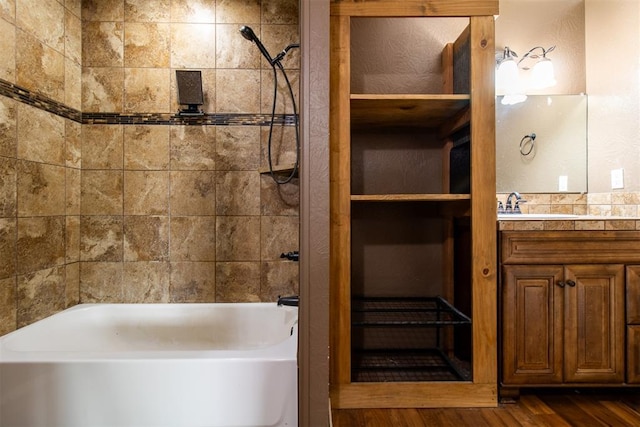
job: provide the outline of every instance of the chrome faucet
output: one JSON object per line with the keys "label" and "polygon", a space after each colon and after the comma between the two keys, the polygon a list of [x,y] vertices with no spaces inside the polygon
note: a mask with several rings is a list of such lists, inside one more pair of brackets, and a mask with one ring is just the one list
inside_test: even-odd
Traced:
{"label": "chrome faucet", "polygon": [[[521,195],[517,192],[513,192],[508,195],[505,209],[505,213],[509,214],[513,213],[514,214],[520,214],[521,212],[520,208],[519,203],[523,203],[527,200],[522,199]],[[512,205],[512,198],[515,198],[515,203],[516,204]]]}

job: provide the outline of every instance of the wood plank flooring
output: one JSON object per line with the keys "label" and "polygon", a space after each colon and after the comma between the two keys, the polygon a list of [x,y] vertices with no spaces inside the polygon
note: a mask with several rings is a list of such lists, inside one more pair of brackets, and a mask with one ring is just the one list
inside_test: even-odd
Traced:
{"label": "wood plank flooring", "polygon": [[443,409],[374,409],[332,410],[333,427],[421,427],[425,426],[486,427],[502,426],[513,427],[522,426],[526,427],[539,426],[557,427],[640,426],[640,389],[608,390],[596,389],[576,390],[557,389],[549,390],[522,391],[520,398],[513,403],[501,403],[498,408]]}

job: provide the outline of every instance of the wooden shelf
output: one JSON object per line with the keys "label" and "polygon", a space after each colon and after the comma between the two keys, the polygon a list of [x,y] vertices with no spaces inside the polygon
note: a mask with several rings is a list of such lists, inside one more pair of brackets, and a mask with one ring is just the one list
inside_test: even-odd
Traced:
{"label": "wooden shelf", "polygon": [[351,201],[370,202],[413,202],[417,201],[436,202],[455,202],[459,201],[470,200],[470,194],[374,194],[372,195],[351,195]]}
{"label": "wooden shelf", "polygon": [[439,128],[468,108],[470,101],[470,96],[465,94],[458,95],[448,94],[427,95],[405,94],[354,94],[350,95],[351,103],[351,115],[352,125],[360,127],[373,127],[377,128],[393,126],[431,128]]}

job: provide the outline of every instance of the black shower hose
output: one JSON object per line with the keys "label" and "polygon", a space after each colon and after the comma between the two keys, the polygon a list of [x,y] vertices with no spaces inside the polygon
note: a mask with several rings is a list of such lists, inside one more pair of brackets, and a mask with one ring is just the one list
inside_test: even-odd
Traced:
{"label": "black shower hose", "polygon": [[[268,149],[268,157],[269,171],[272,178],[276,184],[281,185],[286,184],[292,181],[296,175],[298,170],[299,164],[300,139],[299,134],[299,127],[296,102],[291,84],[284,68],[280,62],[276,60],[275,64],[271,64],[274,75],[274,91],[273,100],[269,130],[267,151]],[[291,173],[283,180],[279,180],[273,169],[272,154],[272,139],[278,89],[278,81],[276,64],[281,71],[286,82],[292,102],[296,144],[296,159]]]}

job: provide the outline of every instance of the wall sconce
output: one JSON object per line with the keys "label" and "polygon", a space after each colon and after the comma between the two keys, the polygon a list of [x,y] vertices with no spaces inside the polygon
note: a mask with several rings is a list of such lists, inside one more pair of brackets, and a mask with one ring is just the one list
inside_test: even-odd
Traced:
{"label": "wall sconce", "polygon": [[[503,105],[515,104],[526,100],[526,89],[523,87],[520,75],[520,67],[524,70],[531,70],[530,85],[530,89],[539,90],[554,86],[556,83],[553,65],[550,59],[545,56],[555,49],[555,45],[545,49],[540,46],[530,49],[517,63],[515,59],[519,57],[514,51],[507,47],[497,55],[496,64],[497,68],[496,73],[496,93],[504,94],[502,102]],[[538,60],[532,68],[528,67],[522,62],[528,59]],[[543,52],[540,54],[534,52],[538,49]]]}

